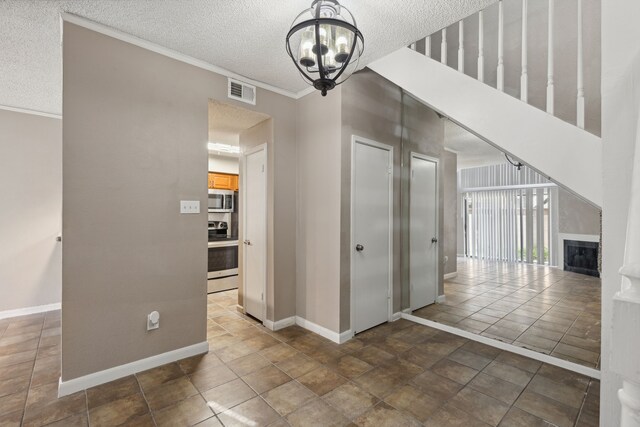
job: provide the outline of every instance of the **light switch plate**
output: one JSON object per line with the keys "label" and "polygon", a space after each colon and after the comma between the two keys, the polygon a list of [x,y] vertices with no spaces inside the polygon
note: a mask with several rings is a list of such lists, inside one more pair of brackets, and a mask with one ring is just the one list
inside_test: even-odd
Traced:
{"label": "light switch plate", "polygon": [[199,201],[195,201],[181,200],[180,203],[180,213],[183,214],[199,214],[200,212],[200,203]]}

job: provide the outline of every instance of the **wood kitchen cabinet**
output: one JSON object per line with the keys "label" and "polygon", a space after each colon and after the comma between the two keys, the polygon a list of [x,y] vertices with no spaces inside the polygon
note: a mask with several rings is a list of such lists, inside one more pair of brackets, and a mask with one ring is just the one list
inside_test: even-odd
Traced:
{"label": "wood kitchen cabinet", "polygon": [[239,187],[239,176],[237,175],[232,175],[231,178],[231,190],[237,191]]}
{"label": "wood kitchen cabinet", "polygon": [[211,189],[234,190],[234,191],[238,190],[238,175],[230,174],[226,174],[213,172],[209,172],[208,179],[208,188]]}

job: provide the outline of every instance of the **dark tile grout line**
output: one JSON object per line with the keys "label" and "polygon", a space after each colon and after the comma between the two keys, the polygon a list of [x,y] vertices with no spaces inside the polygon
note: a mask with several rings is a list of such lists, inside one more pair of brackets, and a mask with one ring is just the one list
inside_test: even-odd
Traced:
{"label": "dark tile grout line", "polygon": [[[40,329],[40,334],[38,340],[38,345],[36,349],[36,352],[31,369],[31,373],[28,386],[21,418],[20,425],[22,426],[24,423],[24,419],[26,414],[26,410],[28,401],[31,394],[31,386],[33,378],[35,371],[35,365],[37,358],[38,352],[42,338],[42,334],[44,329],[44,324],[45,316],[46,315],[42,314],[42,326]],[[9,324],[7,328],[8,329]],[[6,328],[5,330],[6,333]]]}
{"label": "dark tile grout line", "polygon": [[89,415],[88,400],[88,394],[86,389],[84,390],[85,398],[85,404],[87,420],[87,426],[90,427],[91,427],[91,420]]}
{"label": "dark tile grout line", "polygon": [[[139,381],[137,373],[136,373],[132,375],[134,378],[147,407],[152,420],[154,426],[158,426],[153,415],[153,411],[152,411],[145,393]],[[89,427],[91,427],[90,422],[90,416],[89,419]],[[88,400],[87,403],[88,405]]]}

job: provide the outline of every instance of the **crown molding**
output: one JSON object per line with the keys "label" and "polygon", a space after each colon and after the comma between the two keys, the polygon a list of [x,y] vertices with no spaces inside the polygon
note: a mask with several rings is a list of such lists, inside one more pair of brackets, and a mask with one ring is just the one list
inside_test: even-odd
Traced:
{"label": "crown molding", "polygon": [[49,118],[58,119],[62,119],[62,115],[51,113],[46,112],[15,107],[10,106],[0,105],[0,110],[4,110],[26,114],[35,115]]}
{"label": "crown molding", "polygon": [[298,92],[294,92],[287,90],[243,76],[207,62],[176,51],[105,25],[77,15],[65,12],[60,12],[61,27],[63,22],[68,22],[134,45],[154,52],[184,63],[186,63],[215,73],[253,85],[262,89],[270,91],[293,99],[298,99],[312,92],[314,88],[310,87]]}

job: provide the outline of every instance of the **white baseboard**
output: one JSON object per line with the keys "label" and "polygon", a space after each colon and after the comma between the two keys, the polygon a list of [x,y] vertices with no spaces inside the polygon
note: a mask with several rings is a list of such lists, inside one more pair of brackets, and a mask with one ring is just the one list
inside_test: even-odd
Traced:
{"label": "white baseboard", "polygon": [[266,328],[273,331],[277,331],[296,324],[296,316],[292,316],[287,318],[279,320],[274,322],[266,319],[263,323]]}
{"label": "white baseboard", "polygon": [[58,397],[62,397],[99,385],[113,381],[117,379],[179,360],[201,354],[209,352],[209,343],[205,341],[193,345],[181,348],[111,368],[66,381],[59,380]]}
{"label": "white baseboard", "polygon": [[449,333],[496,348],[510,352],[571,371],[599,380],[601,375],[599,370],[561,359],[548,355],[517,346],[470,332],[451,326],[412,315],[403,314],[402,317],[413,322]]}
{"label": "white baseboard", "polygon": [[355,336],[352,330],[351,329],[344,332],[342,332],[339,336],[339,345],[348,341]]}
{"label": "white baseboard", "polygon": [[295,316],[295,323],[303,328],[315,333],[334,342],[339,344],[343,343],[347,341],[353,337],[353,332],[349,330],[342,333],[338,333],[312,322],[299,316]]}
{"label": "white baseboard", "polygon": [[446,295],[440,295],[436,297],[436,303],[444,303],[446,300]]}
{"label": "white baseboard", "polygon": [[392,314],[391,322],[394,322],[402,318],[402,313],[411,314],[412,311],[411,308],[406,308],[398,312]]}
{"label": "white baseboard", "polygon": [[450,279],[457,277],[457,270],[456,272],[448,273],[444,275],[444,278],[445,280]]}
{"label": "white baseboard", "polygon": [[61,303],[54,303],[52,304],[42,305],[9,310],[4,311],[0,311],[0,319],[22,316],[26,315],[39,313],[61,309]]}

